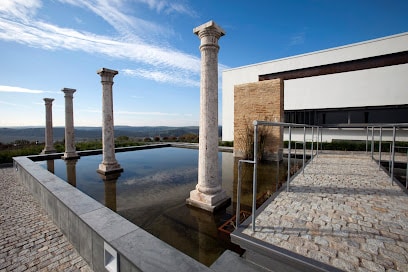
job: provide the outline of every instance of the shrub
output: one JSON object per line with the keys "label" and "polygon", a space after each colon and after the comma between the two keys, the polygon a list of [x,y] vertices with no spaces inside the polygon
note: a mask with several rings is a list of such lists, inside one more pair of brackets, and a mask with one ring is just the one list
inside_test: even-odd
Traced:
{"label": "shrub", "polygon": [[219,146],[233,147],[234,146],[233,141],[220,141],[219,144]]}
{"label": "shrub", "polygon": [[21,156],[35,155],[40,154],[44,147],[43,145],[39,145],[31,144],[22,147],[10,149],[1,150],[0,153],[0,163],[11,163],[13,162],[12,158],[14,157]]}

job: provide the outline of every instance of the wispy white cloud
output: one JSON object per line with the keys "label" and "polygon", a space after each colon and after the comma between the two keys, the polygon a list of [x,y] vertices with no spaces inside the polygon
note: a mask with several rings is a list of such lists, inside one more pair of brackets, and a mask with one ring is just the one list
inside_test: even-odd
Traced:
{"label": "wispy white cloud", "polygon": [[164,14],[177,13],[186,14],[190,16],[195,17],[197,16],[196,12],[187,6],[183,4],[177,2],[173,0],[167,1],[169,0],[137,0],[137,1],[148,5],[150,9],[154,10],[159,13],[166,13]]}
{"label": "wispy white cloud", "polygon": [[140,187],[146,188],[150,188],[155,187],[159,190],[158,186],[166,188],[159,188],[161,189],[170,189],[166,187],[173,187],[175,186],[174,182],[175,180],[179,181],[179,186],[181,180],[184,183],[188,183],[193,182],[197,174],[197,168],[189,168],[185,167],[187,168],[167,169],[164,171],[158,171],[148,176],[138,178],[134,177],[126,179],[123,183],[127,185],[131,185],[136,184]]}
{"label": "wispy white cloud", "polygon": [[0,6],[0,15],[5,17],[8,18],[18,18],[22,21],[28,21],[36,12],[42,5],[40,0],[2,0]]}
{"label": "wispy white cloud", "polygon": [[179,71],[173,71],[169,70],[165,71],[160,71],[152,69],[151,70],[143,69],[122,69],[123,73],[126,75],[144,78],[153,80],[159,82],[167,83],[171,83],[179,85],[198,87],[200,86],[200,82],[198,78],[197,80],[192,79],[193,77],[197,77],[197,75],[189,74],[185,72],[183,73]]}
{"label": "wispy white cloud", "polygon": [[21,93],[27,93],[36,94],[51,93],[55,93],[57,92],[46,91],[42,90],[30,89],[19,87],[14,86],[10,86],[0,85],[0,92],[4,92]]}
{"label": "wispy white cloud", "polygon": [[[46,50],[64,50],[81,51],[94,54],[102,54],[113,58],[129,60],[144,68],[136,70],[125,69],[125,75],[136,76],[159,82],[172,83],[184,86],[199,86],[198,79],[200,68],[200,59],[195,56],[188,54],[167,46],[163,46],[160,40],[151,40],[147,42],[142,38],[142,34],[138,35],[143,30],[137,31],[138,28],[149,31],[155,30],[160,32],[161,26],[149,21],[126,14],[127,1],[123,0],[110,1],[102,0],[92,0],[88,1],[76,0],[58,0],[64,4],[73,5],[87,9],[98,15],[116,29],[118,36],[108,36],[75,29],[62,27],[36,19],[36,12],[41,6],[40,0],[26,0],[11,1],[7,0],[6,5],[1,4],[0,15],[0,40],[11,41]],[[169,1],[151,0],[149,1],[140,1],[159,12],[169,12],[188,13],[188,8],[180,4],[176,4]]]}
{"label": "wispy white cloud", "polygon": [[137,35],[141,35],[153,32],[159,33],[165,30],[159,25],[153,22],[147,21],[146,20],[129,15],[124,11],[128,10],[132,10],[127,6],[126,1],[120,0],[113,1],[99,0],[90,0],[86,1],[80,0],[59,0],[59,2],[76,6],[87,9],[91,11],[96,14],[102,18],[115,29],[119,32],[119,34],[125,37],[134,39],[138,39]]}
{"label": "wispy white cloud", "polygon": [[300,32],[302,33],[297,33],[290,38],[290,40],[289,45],[292,46],[297,45],[304,44],[304,43],[306,39],[306,33],[304,32]]}
{"label": "wispy white cloud", "polygon": [[80,109],[77,111],[81,112],[94,113],[102,113],[101,109]]}
{"label": "wispy white cloud", "polygon": [[177,116],[181,115],[178,113],[174,113],[156,112],[142,112],[124,111],[118,111],[114,113],[120,115],[120,114],[125,115],[144,115],[161,116]]}
{"label": "wispy white cloud", "polygon": [[4,30],[0,34],[0,39],[13,41],[35,47],[53,50],[60,49],[64,49],[104,54],[111,57],[128,59],[157,67],[168,67],[194,72],[198,72],[200,68],[200,62],[198,58],[177,51],[156,46],[141,42],[137,43],[132,43],[113,39],[109,37],[79,31],[67,28],[63,28],[42,22],[37,22],[34,26],[30,26],[17,22],[6,20],[0,18],[0,29]]}
{"label": "wispy white cloud", "polygon": [[4,101],[0,101],[0,104],[11,106],[17,106],[18,104],[8,102]]}
{"label": "wispy white cloud", "polygon": [[78,24],[82,24],[83,22],[83,20],[82,19],[78,17],[74,17],[74,19]]}

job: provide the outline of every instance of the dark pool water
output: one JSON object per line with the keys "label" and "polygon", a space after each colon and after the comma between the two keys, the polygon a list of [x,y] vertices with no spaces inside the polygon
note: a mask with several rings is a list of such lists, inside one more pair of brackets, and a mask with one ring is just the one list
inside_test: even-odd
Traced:
{"label": "dark pool water", "polygon": [[[186,205],[185,201],[189,196],[189,192],[194,189],[197,183],[198,169],[198,150],[172,147],[160,148],[116,153],[116,158],[125,171],[121,173],[104,180],[96,171],[102,160],[102,155],[84,156],[77,160],[69,160],[65,161],[61,159],[37,162],[42,166],[85,193],[147,231],[174,247],[204,264],[210,266],[227,248],[234,249],[227,236],[217,229],[235,214],[235,208],[237,172],[237,162],[232,153],[219,152],[219,177],[222,181],[223,188],[231,198],[232,205],[214,215]],[[257,197],[261,202],[274,192],[278,186],[277,180],[285,181],[287,165],[274,163],[260,164],[258,170],[258,190]],[[252,165],[243,166],[242,204],[241,209],[251,211],[252,187]]]}

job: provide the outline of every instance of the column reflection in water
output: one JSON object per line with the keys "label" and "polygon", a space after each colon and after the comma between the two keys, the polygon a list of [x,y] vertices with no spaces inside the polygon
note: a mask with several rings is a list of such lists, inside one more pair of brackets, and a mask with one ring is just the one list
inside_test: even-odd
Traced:
{"label": "column reflection in water", "polygon": [[76,159],[71,159],[67,160],[64,160],[66,164],[66,171],[67,179],[68,183],[72,185],[74,187],[76,187],[76,165],[78,160]]}
{"label": "column reflection in water", "polygon": [[[222,184],[222,188],[226,193],[229,198],[230,196],[233,204],[236,199],[236,181],[234,185],[234,174],[233,170],[234,164],[234,157],[232,153],[226,152],[221,152],[221,170]],[[235,204],[234,204],[227,207],[227,212],[231,214],[233,214],[235,209]]]}
{"label": "column reflection in water", "polygon": [[55,172],[54,160],[47,160],[47,170],[52,173],[54,174]]}
{"label": "column reflection in water", "polygon": [[[197,225],[197,233],[198,237],[197,241],[198,245],[198,260],[202,263],[207,264],[211,264],[214,259],[214,255],[220,254],[218,252],[213,252],[214,250],[218,250],[219,246],[215,246],[217,239],[213,239],[218,237],[218,232],[216,220],[216,214],[210,213],[200,209],[194,207],[186,206],[189,207],[190,215],[196,219]],[[223,212],[218,211],[217,214],[221,213]]]}
{"label": "column reflection in water", "polygon": [[117,211],[116,190],[116,184],[118,179],[121,175],[121,173],[119,172],[115,172],[113,173],[104,175],[104,174],[99,173],[99,175],[104,182],[104,190],[105,206],[112,210],[116,212]]}

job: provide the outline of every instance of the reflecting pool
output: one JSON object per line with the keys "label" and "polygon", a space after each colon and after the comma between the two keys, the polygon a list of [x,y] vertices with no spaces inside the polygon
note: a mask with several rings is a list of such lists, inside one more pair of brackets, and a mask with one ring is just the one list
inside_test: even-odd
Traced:
{"label": "reflecting pool", "polygon": [[[232,204],[228,207],[214,214],[185,205],[186,199],[197,184],[198,170],[198,150],[172,147],[157,148],[116,153],[116,158],[125,171],[109,176],[101,176],[96,171],[103,155],[82,156],[79,160],[65,160],[60,159],[36,162],[40,165],[122,216],[174,247],[204,264],[210,266],[227,248],[236,249],[229,241],[229,237],[222,234],[218,228],[234,215],[235,209],[237,174],[237,160],[232,153],[224,152],[219,152],[219,177],[222,181],[223,188],[231,198]],[[279,183],[285,181],[287,167],[284,162],[279,163],[261,163],[258,168],[258,188],[257,197],[260,204],[275,191]],[[252,191],[252,165],[243,165],[242,203],[241,210],[251,211]]]}

